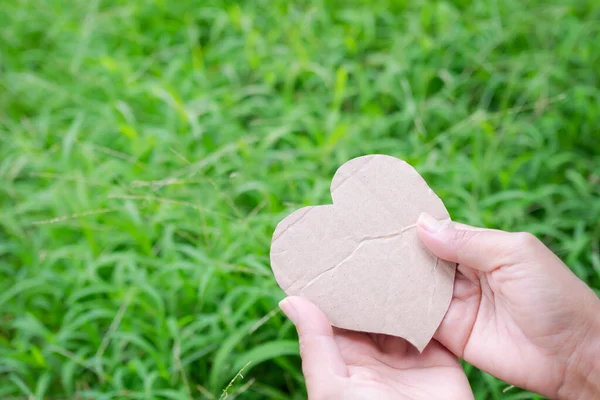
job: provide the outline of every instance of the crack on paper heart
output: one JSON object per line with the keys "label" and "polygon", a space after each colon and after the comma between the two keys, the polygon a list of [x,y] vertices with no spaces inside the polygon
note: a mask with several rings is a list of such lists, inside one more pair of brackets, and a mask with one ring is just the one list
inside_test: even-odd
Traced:
{"label": "crack on paper heart", "polygon": [[354,250],[345,258],[334,266],[323,271],[310,281],[306,285],[300,289],[300,293],[305,290],[320,278],[328,272],[332,272],[345,263],[352,259],[357,252],[362,248],[364,244],[372,242],[376,240],[388,239],[392,239],[401,236],[403,232],[399,232],[391,235],[387,235],[380,237],[368,238],[361,240]]}
{"label": "crack on paper heart", "polygon": [[[332,267],[325,270],[320,273],[306,284],[299,290],[301,292],[308,288],[311,285],[328,272],[333,271],[354,257],[354,256],[360,249],[365,243],[369,243],[373,241],[385,239],[391,239],[399,237],[405,232],[416,227],[418,224],[413,224],[408,226],[401,229],[400,231],[385,235],[377,236],[365,236],[358,239],[359,243],[351,253],[341,261]],[[294,283],[283,291],[287,292],[292,289],[295,283]]]}
{"label": "crack on paper heart", "polygon": [[272,239],[272,245],[288,231],[288,230],[301,221],[308,215],[308,213],[314,209],[314,207],[307,207],[305,211],[296,220],[291,223],[281,232],[276,237]]}
{"label": "crack on paper heart", "polygon": [[272,251],[271,254],[282,254],[290,251],[290,249],[281,249],[283,250]]}

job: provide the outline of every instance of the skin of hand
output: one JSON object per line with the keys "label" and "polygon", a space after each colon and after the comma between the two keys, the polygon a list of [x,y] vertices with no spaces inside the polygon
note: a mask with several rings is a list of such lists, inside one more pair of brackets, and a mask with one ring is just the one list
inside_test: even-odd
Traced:
{"label": "skin of hand", "polygon": [[430,251],[439,257],[458,264],[453,297],[449,308],[434,338],[454,354],[481,369],[513,385],[533,391],[552,398],[567,399],[600,398],[600,301],[595,293],[571,272],[564,263],[535,237],[527,233],[510,233],[496,230],[475,228],[447,220],[439,221],[423,213],[418,222],[418,232],[421,240]]}
{"label": "skin of hand", "polygon": [[386,335],[362,333],[332,328],[326,317],[314,304],[303,298],[294,296],[284,299],[280,304],[281,309],[296,326],[299,338],[303,372],[305,377],[309,400],[332,399],[356,400],[361,399],[428,399],[474,399],[467,379],[457,358],[434,339],[421,354],[404,339]]}

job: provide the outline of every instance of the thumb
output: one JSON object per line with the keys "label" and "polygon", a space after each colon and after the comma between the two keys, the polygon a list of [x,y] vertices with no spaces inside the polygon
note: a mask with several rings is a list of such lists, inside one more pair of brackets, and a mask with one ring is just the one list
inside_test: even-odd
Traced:
{"label": "thumb", "polygon": [[291,296],[278,303],[282,310],[295,325],[298,333],[300,346],[300,353],[302,360],[302,368],[305,378],[309,397],[324,395],[332,385],[332,378],[348,376],[348,370],[335,340],[332,328],[327,318],[320,309],[303,297]]}
{"label": "thumb", "polygon": [[511,233],[497,230],[478,228],[454,222],[449,219],[437,220],[426,213],[422,213],[417,222],[419,236],[421,240],[430,251],[438,257],[448,261],[454,262],[481,271],[488,272],[500,266],[511,264],[516,254],[522,254],[524,249],[530,249],[533,242],[537,241],[533,235],[526,233]]}

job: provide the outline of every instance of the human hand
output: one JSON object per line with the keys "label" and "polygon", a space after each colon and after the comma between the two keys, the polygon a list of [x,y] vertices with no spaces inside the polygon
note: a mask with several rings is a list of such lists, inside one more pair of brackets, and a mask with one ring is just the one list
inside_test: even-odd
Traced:
{"label": "human hand", "polygon": [[392,336],[355,332],[332,328],[325,315],[309,301],[301,297],[289,297],[280,302],[280,307],[296,326],[299,337],[302,367],[310,400],[330,399],[382,399],[428,399],[472,399],[473,397],[468,381],[457,358],[437,342],[433,340],[421,354],[404,339]]}
{"label": "human hand", "polygon": [[438,257],[458,263],[453,299],[446,315],[434,337],[454,354],[481,369],[511,384],[554,398],[600,398],[600,301],[594,292],[573,274],[561,260],[532,235],[475,228],[447,220],[438,221],[423,213],[418,222],[419,235],[423,243]]}

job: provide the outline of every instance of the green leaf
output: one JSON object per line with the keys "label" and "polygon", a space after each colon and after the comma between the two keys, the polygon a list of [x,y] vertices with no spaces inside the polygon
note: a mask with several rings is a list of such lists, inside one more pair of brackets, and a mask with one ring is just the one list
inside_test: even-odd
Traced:
{"label": "green leaf", "polygon": [[283,340],[266,343],[258,346],[257,346],[237,357],[233,365],[232,372],[238,371],[247,364],[250,363],[246,369],[246,371],[261,363],[276,357],[285,356],[299,356],[299,346],[297,341]]}

